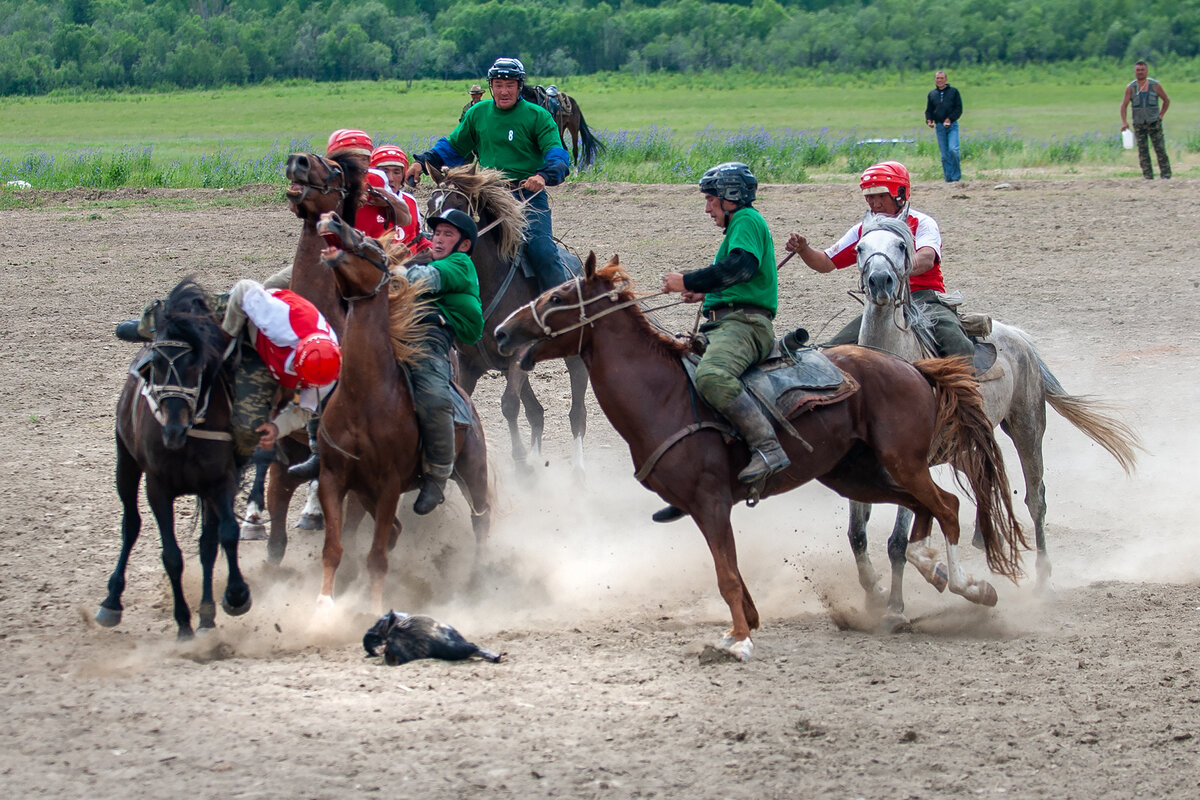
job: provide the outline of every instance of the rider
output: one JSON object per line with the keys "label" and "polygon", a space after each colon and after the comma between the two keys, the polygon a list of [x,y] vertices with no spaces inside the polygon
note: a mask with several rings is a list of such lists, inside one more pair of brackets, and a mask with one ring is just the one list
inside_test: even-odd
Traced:
{"label": "rider", "polygon": [[422,295],[432,300],[437,310],[424,321],[432,323],[432,331],[424,341],[429,354],[415,363],[411,369],[415,408],[423,445],[423,483],[413,510],[418,514],[427,514],[443,501],[445,483],[452,473],[455,456],[455,434],[453,421],[450,352],[454,339],[471,346],[481,338],[484,324],[478,279],[470,254],[478,234],[477,226],[467,213],[452,208],[427,220],[433,231],[431,263],[393,269],[394,274],[405,275],[410,282],[427,284]]}
{"label": "rider", "polygon": [[[909,281],[912,300],[931,321],[939,356],[973,359],[974,345],[965,333],[954,309],[944,304],[939,295],[945,292],[941,263],[941,236],[936,220],[922,212],[907,208],[912,193],[909,171],[899,162],[885,161],[867,168],[861,175],[860,187],[871,212],[895,218],[905,211],[907,223],[914,236],[916,251]],[[851,227],[833,246],[823,251],[811,247],[805,237],[797,233],[790,234],[784,249],[797,254],[814,271],[825,273],[857,264],[856,246],[861,236],[862,224]],[[829,341],[828,345],[857,344],[862,318],[860,314]]]}
{"label": "rider", "polygon": [[430,151],[415,155],[406,173],[410,182],[416,182],[428,164],[440,169],[462,165],[471,152],[477,152],[480,166],[500,170],[519,186],[513,194],[525,204],[525,214],[528,222],[526,252],[541,291],[555,287],[567,279],[552,233],[551,214],[545,187],[561,184],[569,172],[569,155],[562,145],[561,135],[548,111],[520,97],[526,75],[522,62],[515,58],[498,58],[488,72],[488,81],[494,102],[482,102],[470,107],[460,123],[448,136],[439,140]]}
{"label": "rider", "polygon": [[458,121],[461,122],[467,111],[473,106],[481,102],[483,95],[483,88],[478,84],[473,84],[468,91],[471,99],[463,108]]}
{"label": "rider", "polygon": [[683,292],[684,301],[703,300],[702,312],[706,319],[699,329],[708,338],[708,346],[696,370],[696,388],[706,401],[728,419],[742,435],[753,453],[750,462],[737,476],[742,483],[753,484],[789,467],[790,462],[777,437],[772,423],[741,383],[741,374],[768,356],[776,340],[772,322],[778,307],[777,269],[770,231],[760,212],[752,206],[759,183],[747,165],[731,161],[708,169],[698,184],[706,199],[705,211],[726,233],[710,266],[686,273],[671,272],[662,277],[663,292]]}
{"label": "rider", "polygon": [[340,129],[333,132],[328,139],[326,157],[332,159],[336,157],[349,157],[359,166],[364,174],[362,201],[354,221],[355,228],[372,236],[381,235],[370,231],[379,229],[376,220],[380,213],[373,206],[390,208],[392,222],[396,227],[407,228],[414,224],[414,218],[406,201],[394,192],[387,190],[387,175],[379,171],[383,179],[381,186],[377,175],[373,185],[369,175],[373,145],[371,137],[362,130],[354,129]]}
{"label": "rider", "polygon": [[427,238],[422,234],[419,210],[415,197],[403,190],[405,171],[409,165],[409,159],[400,147],[390,144],[375,147],[370,157],[370,167],[372,171],[382,171],[387,179],[387,187],[405,203],[410,215],[410,224],[397,226],[401,232],[400,239],[414,254],[429,248],[430,244]]}

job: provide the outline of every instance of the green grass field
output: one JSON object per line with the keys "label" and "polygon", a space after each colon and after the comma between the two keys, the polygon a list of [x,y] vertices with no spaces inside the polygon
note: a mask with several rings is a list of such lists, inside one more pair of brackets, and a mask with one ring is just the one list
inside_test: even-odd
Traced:
{"label": "green grass field", "polygon": [[[306,140],[319,151],[330,129],[359,126],[378,138],[412,148],[453,129],[471,81],[423,81],[408,87],[402,82],[278,85],[201,92],[0,99],[0,179],[32,154],[64,158],[83,153],[97,161],[127,148],[138,149],[131,166],[86,166],[88,174],[108,170],[110,183],[136,185],[139,180],[168,185],[220,185],[254,180],[259,170],[274,171],[274,156]],[[923,163],[936,155],[933,134],[923,125],[924,95],[932,85],[931,74],[759,76],[727,74],[650,76],[604,75],[559,80],[560,87],[578,99],[591,128],[612,135],[655,127],[681,150],[693,147],[697,136],[760,128],[774,136],[818,137],[836,150],[833,160],[779,173],[778,180],[798,180],[853,171],[853,159],[836,144],[872,137],[916,139],[908,158],[920,158],[923,171],[936,166]],[[976,148],[974,168],[985,171],[1059,164],[1069,173],[1099,162],[1118,170],[1136,169],[1136,156],[1096,144],[1116,139],[1119,126],[1118,106],[1128,74],[1115,67],[1090,66],[1071,69],[1059,65],[1054,69],[999,70],[995,67],[951,71],[951,82],[964,93],[963,140],[992,144]],[[1200,83],[1191,64],[1158,74],[1173,101],[1167,119],[1167,136],[1183,162],[1186,141],[1200,139]],[[651,169],[645,152],[630,151],[626,165],[615,159],[601,179],[688,180],[696,166],[682,156]],[[172,165],[201,159],[262,160],[257,167],[224,170],[219,178],[197,179]],[[1082,156],[1060,159],[1046,145],[1085,136]],[[700,157],[722,155],[709,146]],[[67,175],[86,184],[89,178]]]}

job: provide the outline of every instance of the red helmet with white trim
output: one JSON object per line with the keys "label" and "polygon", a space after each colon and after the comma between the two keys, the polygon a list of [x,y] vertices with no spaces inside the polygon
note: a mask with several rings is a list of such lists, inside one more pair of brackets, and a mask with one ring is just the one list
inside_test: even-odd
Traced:
{"label": "red helmet with white trim", "polygon": [[403,150],[398,146],[391,144],[385,144],[375,148],[370,157],[370,167],[375,168],[387,165],[399,166],[406,170],[409,165],[409,159]]}
{"label": "red helmet with white trim", "polygon": [[373,146],[370,136],[360,129],[340,129],[335,131],[330,135],[327,145],[326,157],[332,157],[338,154],[347,153],[366,156],[370,156]]}
{"label": "red helmet with white trim", "polygon": [[314,387],[326,386],[337,379],[341,363],[341,350],[337,343],[327,334],[315,333],[306,337],[297,345],[292,367],[301,383]]}
{"label": "red helmet with white trim", "polygon": [[884,161],[868,167],[862,174],[860,181],[860,187],[864,195],[877,194],[887,194],[893,198],[899,206],[903,206],[909,198],[911,187],[910,175],[906,167],[898,161]]}

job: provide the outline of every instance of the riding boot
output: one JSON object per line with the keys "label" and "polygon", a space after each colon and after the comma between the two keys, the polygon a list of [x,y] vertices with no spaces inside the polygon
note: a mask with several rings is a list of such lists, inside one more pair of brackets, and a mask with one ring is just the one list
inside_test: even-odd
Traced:
{"label": "riding boot", "polygon": [[142,335],[139,329],[139,319],[131,319],[122,322],[117,325],[114,332],[116,337],[123,341],[139,343],[151,341],[152,340]]}
{"label": "riding boot", "polygon": [[673,505],[668,505],[652,514],[652,521],[662,523],[666,523],[674,521],[681,518],[686,515],[683,510]]}
{"label": "riding boot", "polygon": [[455,438],[452,414],[447,409],[445,414],[427,413],[422,425],[423,455],[423,474],[422,487],[413,509],[419,515],[427,514],[444,501],[444,487],[453,470],[455,451]]}
{"label": "riding boot", "polygon": [[780,443],[773,426],[756,401],[744,389],[737,397],[720,411],[742,435],[752,452],[750,462],[738,475],[739,482],[753,484],[787,468],[791,462]]}
{"label": "riding boot", "polygon": [[309,441],[310,455],[308,459],[295,465],[290,466],[287,471],[288,476],[294,479],[305,481],[310,481],[318,478],[320,473],[320,461],[318,448],[317,435],[320,421],[318,417],[313,417],[306,425]]}
{"label": "riding boot", "polygon": [[439,466],[431,465],[426,465],[423,471],[422,487],[413,507],[414,512],[419,515],[426,515],[444,501],[444,488],[453,468],[452,464]]}

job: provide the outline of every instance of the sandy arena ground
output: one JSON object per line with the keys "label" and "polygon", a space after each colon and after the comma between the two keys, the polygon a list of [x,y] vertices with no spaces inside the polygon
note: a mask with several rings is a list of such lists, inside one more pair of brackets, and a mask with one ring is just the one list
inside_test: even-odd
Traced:
{"label": "sandy arena ground", "polygon": [[[591,400],[587,488],[571,483],[565,373],[560,363],[540,366],[534,380],[548,407],[547,447],[528,483],[512,470],[495,378],[478,391],[500,489],[484,591],[463,593],[474,545],[460,495],[426,520],[404,511],[405,535],[393,553],[387,604],[433,615],[506,656],[500,665],[425,661],[391,669],[364,657],[359,642],[368,624],[362,535],[353,541],[341,568],[336,611],[316,619],[320,535],[294,533],[282,570],[267,570],[261,541],[241,546],[255,608],[192,644],[177,644],[152,516],[131,562],[124,623],[111,631],[90,623],[118,551],[119,505],[113,487],[112,411],[133,347],[114,340],[111,327],[191,273],[217,289],[245,276],[262,278],[290,261],[300,226],[280,201],[231,210],[207,207],[211,194],[187,193],[201,210],[179,210],[172,194],[70,192],[46,197],[38,210],[5,211],[0,229],[0,385],[0,542],[0,783],[4,797],[345,797],[1063,798],[1200,797],[1200,544],[1192,500],[1198,476],[1196,308],[1200,298],[1195,181],[1098,180],[918,185],[915,204],[941,221],[949,283],[966,294],[969,306],[1026,328],[1068,390],[1119,402],[1148,447],[1135,476],[1126,477],[1107,454],[1053,415],[1045,448],[1054,594],[997,582],[1001,603],[989,611],[937,593],[910,570],[907,585],[913,631],[885,636],[860,623],[863,601],[845,539],[846,503],[818,485],[735,512],[742,570],[765,618],[751,663],[702,665],[696,655],[729,625],[704,541],[689,520],[662,527],[648,520],[660,502],[634,482],[628,452]],[[556,231],[576,249],[619,254],[645,290],[656,288],[659,273],[706,264],[720,239],[693,187],[576,184],[551,191]],[[861,214],[863,203],[851,186],[765,186],[759,202],[780,247],[791,229],[828,244]],[[819,276],[793,261],[782,274],[780,323],[833,332],[852,310],[853,273]],[[199,599],[192,502],[177,503],[190,599]],[[871,555],[882,567],[891,514],[881,508],[872,526]],[[691,329],[691,308],[664,314],[676,329]],[[971,550],[969,567],[983,573],[982,557]]]}

